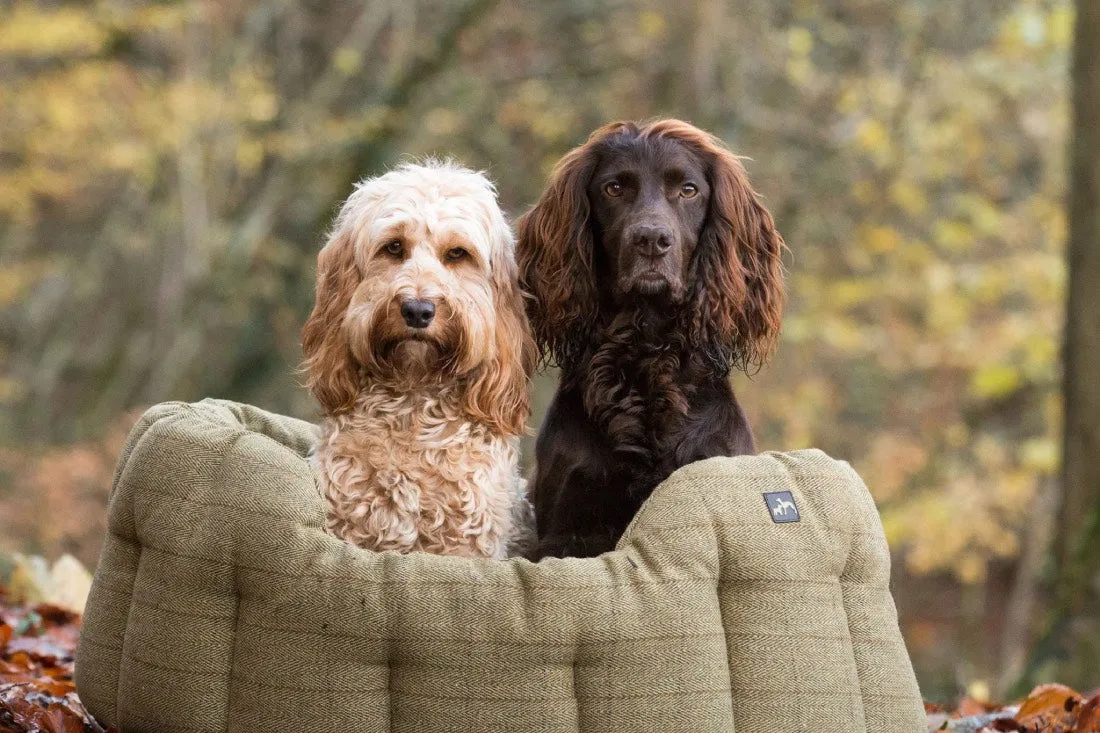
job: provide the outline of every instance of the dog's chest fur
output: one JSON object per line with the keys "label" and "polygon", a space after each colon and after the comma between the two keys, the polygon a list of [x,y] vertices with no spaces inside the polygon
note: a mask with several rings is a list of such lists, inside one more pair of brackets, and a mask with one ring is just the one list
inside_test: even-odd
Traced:
{"label": "dog's chest fur", "polygon": [[376,387],[363,391],[351,412],[326,419],[322,425],[322,437],[313,458],[327,502],[329,532],[355,545],[377,551],[389,550],[503,558],[512,529],[514,505],[521,499],[517,471],[518,439],[492,433],[484,424],[472,422],[462,413],[458,387],[443,386],[433,392],[403,392]]}

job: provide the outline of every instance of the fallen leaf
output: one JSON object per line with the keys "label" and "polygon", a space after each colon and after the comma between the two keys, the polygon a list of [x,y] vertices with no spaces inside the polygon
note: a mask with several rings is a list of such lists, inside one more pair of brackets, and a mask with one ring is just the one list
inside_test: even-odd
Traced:
{"label": "fallen leaf", "polygon": [[1028,730],[1037,733],[1072,733],[1077,716],[1077,710],[1082,701],[1080,694],[1065,685],[1057,684],[1044,684],[1033,689],[1015,716],[1017,722]]}
{"label": "fallen leaf", "polygon": [[1076,724],[1072,733],[1100,733],[1100,693],[1092,697],[1081,705],[1078,711]]}
{"label": "fallen leaf", "polygon": [[92,576],[86,568],[76,558],[69,554],[64,554],[53,565],[50,571],[50,578],[51,586],[47,599],[61,609],[73,615],[82,614],[92,583]]}
{"label": "fallen leaf", "polygon": [[80,616],[72,611],[58,605],[42,604],[32,607],[9,604],[11,596],[0,590],[0,712],[0,733],[105,733],[104,729],[91,717],[79,699],[73,681],[75,648],[79,638]]}

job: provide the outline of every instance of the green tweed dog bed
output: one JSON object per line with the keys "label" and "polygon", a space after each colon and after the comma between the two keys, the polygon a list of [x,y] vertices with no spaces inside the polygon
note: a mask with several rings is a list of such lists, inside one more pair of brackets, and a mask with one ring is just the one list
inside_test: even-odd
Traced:
{"label": "green tweed dog bed", "polygon": [[170,403],[151,408],[134,428],[119,464],[109,508],[109,532],[87,606],[77,660],[76,682],[81,699],[100,720],[126,731],[361,731],[387,733],[780,733],[789,731],[919,733],[926,729],[921,701],[888,588],[889,555],[873,500],[853,469],[814,450],[706,460],[679,470],[655,491],[613,553],[593,559],[491,561],[362,551],[324,533],[324,508],[305,456],[316,431],[307,423],[220,400],[194,404]]}

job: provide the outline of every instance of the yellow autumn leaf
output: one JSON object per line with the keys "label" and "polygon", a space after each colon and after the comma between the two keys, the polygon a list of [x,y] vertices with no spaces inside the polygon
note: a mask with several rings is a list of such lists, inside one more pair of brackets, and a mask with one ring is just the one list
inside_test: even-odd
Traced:
{"label": "yellow autumn leaf", "polygon": [[971,394],[976,397],[985,399],[1002,397],[1011,393],[1018,389],[1022,383],[1021,373],[1016,367],[1008,364],[994,364],[980,368],[972,375],[969,386]]}
{"label": "yellow autumn leaf", "polygon": [[1073,43],[1074,8],[1068,3],[1052,9],[1048,22],[1051,43],[1060,50],[1068,49]]}
{"label": "yellow autumn leaf", "polygon": [[35,3],[18,2],[9,14],[0,15],[0,54],[27,56],[37,58],[68,54],[91,54],[101,50],[108,38],[107,32],[86,11],[75,6],[52,9],[40,9],[35,7]]}
{"label": "yellow autumn leaf", "polygon": [[1000,210],[988,199],[975,196],[970,196],[965,201],[965,205],[970,217],[971,222],[975,230],[982,236],[995,236],[1000,232],[1003,218]]}
{"label": "yellow autumn leaf", "polygon": [[0,403],[11,403],[23,394],[23,384],[19,381],[11,377],[4,376],[0,376]]}
{"label": "yellow autumn leaf", "polygon": [[813,69],[812,64],[808,58],[804,57],[796,57],[788,60],[786,64],[786,69],[787,77],[793,82],[798,85],[806,84],[809,80]]}
{"label": "yellow autumn leaf", "polygon": [[252,119],[258,122],[268,122],[275,118],[278,112],[278,99],[274,93],[265,90],[255,93],[249,101],[249,112]]}
{"label": "yellow autumn leaf", "polygon": [[345,76],[350,76],[356,73],[362,67],[362,55],[357,49],[344,46],[340,46],[334,53],[332,59],[332,64],[335,69]]}
{"label": "yellow autumn leaf", "polygon": [[973,232],[967,224],[956,220],[937,220],[933,226],[933,237],[939,246],[949,251],[956,252],[961,251],[971,246],[974,241]]}
{"label": "yellow autumn leaf", "polygon": [[1056,472],[1060,464],[1061,449],[1058,443],[1052,437],[1044,437],[1025,441],[1018,450],[1019,460],[1023,466],[1043,474],[1052,474]]}
{"label": "yellow autumn leaf", "polygon": [[865,302],[875,295],[871,282],[865,279],[859,278],[836,281],[830,286],[828,298],[836,307],[845,308]]}
{"label": "yellow autumn leaf", "polygon": [[928,205],[928,201],[924,191],[912,181],[901,179],[893,181],[889,188],[889,199],[898,206],[902,211],[911,216],[916,217],[924,213]]}
{"label": "yellow autumn leaf", "polygon": [[882,253],[891,252],[897,249],[902,243],[902,239],[897,231],[889,227],[873,227],[863,233],[861,240],[870,251],[877,253]]}
{"label": "yellow autumn leaf", "polygon": [[841,92],[837,99],[836,106],[837,110],[846,114],[854,112],[858,107],[860,103],[861,97],[859,90],[854,87],[848,87]]}
{"label": "yellow autumn leaf", "polygon": [[788,31],[788,48],[793,55],[805,57],[811,53],[814,46],[813,37],[809,30],[803,27],[796,27]]}
{"label": "yellow autumn leaf", "polygon": [[248,174],[256,172],[262,164],[265,156],[265,151],[263,143],[260,140],[244,138],[238,144],[236,148],[236,159],[238,167],[242,173]]}
{"label": "yellow autumn leaf", "polygon": [[195,6],[189,3],[171,4],[164,3],[139,7],[131,16],[131,24],[137,30],[148,29],[164,32],[179,32],[192,17],[197,14]]}
{"label": "yellow autumn leaf", "polygon": [[954,568],[955,573],[959,580],[965,584],[973,585],[984,579],[987,567],[987,562],[985,558],[976,552],[967,552],[960,557],[955,563]]}
{"label": "yellow autumn leaf", "polygon": [[639,28],[643,36],[651,39],[663,35],[667,26],[667,22],[665,16],[658,12],[650,10],[645,10],[639,17]]}
{"label": "yellow autumn leaf", "polygon": [[889,142],[889,135],[884,125],[876,119],[865,119],[859,125],[856,132],[856,139],[859,145],[864,149],[868,151],[876,151],[886,146]]}

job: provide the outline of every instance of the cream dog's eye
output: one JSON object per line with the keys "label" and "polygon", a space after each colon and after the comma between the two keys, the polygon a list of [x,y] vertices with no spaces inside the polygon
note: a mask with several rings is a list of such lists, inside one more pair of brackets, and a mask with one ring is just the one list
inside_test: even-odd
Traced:
{"label": "cream dog's eye", "polygon": [[691,183],[685,183],[681,188],[681,196],[685,198],[692,198],[696,196],[698,192],[698,189],[696,185]]}
{"label": "cream dog's eye", "polygon": [[399,240],[393,240],[385,245],[383,251],[392,256],[398,256],[402,254],[403,248],[403,243]]}
{"label": "cream dog's eye", "polygon": [[470,255],[464,248],[456,247],[448,250],[445,255],[447,261],[452,262],[456,262],[466,258]]}

